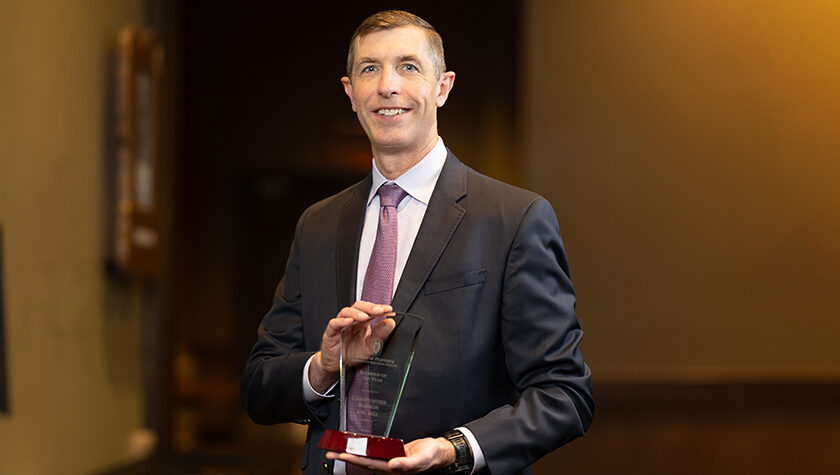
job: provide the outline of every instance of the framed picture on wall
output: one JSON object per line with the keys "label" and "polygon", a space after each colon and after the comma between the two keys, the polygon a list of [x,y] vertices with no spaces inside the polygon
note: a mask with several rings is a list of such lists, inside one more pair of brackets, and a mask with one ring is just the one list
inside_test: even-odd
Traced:
{"label": "framed picture on wall", "polygon": [[163,70],[163,49],[155,32],[150,30],[139,30],[129,26],[120,32],[116,58],[115,105],[116,130],[114,194],[112,241],[109,255],[120,271],[130,276],[151,277],[157,275],[159,264],[160,234],[158,217],[159,213],[159,145],[160,87]]}

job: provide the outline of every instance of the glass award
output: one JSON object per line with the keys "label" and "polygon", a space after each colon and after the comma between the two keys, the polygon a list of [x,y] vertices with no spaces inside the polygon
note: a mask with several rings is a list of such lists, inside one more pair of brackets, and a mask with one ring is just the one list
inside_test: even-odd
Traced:
{"label": "glass award", "polygon": [[[353,342],[359,342],[359,332],[366,331],[364,323],[345,328],[341,334],[341,352],[339,389],[340,393],[340,430],[327,429],[319,442],[318,447],[322,449],[387,460],[405,455],[403,441],[389,436],[412,361],[419,333],[423,323],[422,317],[405,313],[394,313],[385,317],[394,319],[395,327],[384,341],[375,339],[364,346],[365,350],[352,349]],[[352,427],[355,431],[348,431],[347,427]]]}

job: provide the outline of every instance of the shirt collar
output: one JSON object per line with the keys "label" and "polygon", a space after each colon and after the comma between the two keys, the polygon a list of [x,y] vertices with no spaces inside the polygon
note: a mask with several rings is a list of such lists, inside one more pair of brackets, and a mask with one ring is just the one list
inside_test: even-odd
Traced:
{"label": "shirt collar", "polygon": [[428,205],[437,180],[442,170],[447,154],[442,138],[438,137],[437,143],[429,153],[410,169],[392,181],[385,178],[378,169],[374,159],[372,167],[372,183],[367,202],[368,206],[381,185],[388,182],[396,183],[411,196],[424,204]]}

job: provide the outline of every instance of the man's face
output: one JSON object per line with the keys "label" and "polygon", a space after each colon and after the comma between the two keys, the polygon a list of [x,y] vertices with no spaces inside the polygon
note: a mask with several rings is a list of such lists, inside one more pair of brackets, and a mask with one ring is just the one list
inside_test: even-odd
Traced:
{"label": "man's face", "polygon": [[422,29],[411,25],[373,32],[356,39],[355,55],[351,78],[342,77],[342,83],[361,124],[369,139],[375,156],[381,153],[389,154],[418,153],[430,150],[437,138],[436,110],[444,104],[454,82],[454,73],[448,72],[437,78],[426,35]]}

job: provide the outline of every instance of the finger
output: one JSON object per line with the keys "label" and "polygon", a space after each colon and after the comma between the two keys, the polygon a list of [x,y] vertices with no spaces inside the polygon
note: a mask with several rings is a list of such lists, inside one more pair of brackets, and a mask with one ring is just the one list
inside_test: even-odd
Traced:
{"label": "finger", "polygon": [[336,316],[328,322],[328,328],[335,330],[339,330],[352,324],[358,322],[366,322],[372,319],[373,317],[357,308],[349,307],[343,307]]}
{"label": "finger", "polygon": [[354,303],[352,307],[359,310],[372,316],[380,316],[393,311],[393,307],[389,305],[379,304],[373,304],[375,303],[360,300]]}
{"label": "finger", "polygon": [[330,319],[328,323],[328,328],[339,329],[345,327],[355,322],[355,318],[344,316],[337,316],[337,317]]}
{"label": "finger", "polygon": [[354,303],[354,306],[342,308],[337,316],[351,318],[357,321],[364,321],[368,320],[373,317],[365,311],[366,309],[356,307]]}
{"label": "finger", "polygon": [[348,317],[337,317],[329,320],[326,331],[330,335],[336,335],[343,329],[356,323],[355,319]]}
{"label": "finger", "polygon": [[389,472],[387,461],[366,457],[362,457],[346,453],[339,453],[336,459],[362,467],[375,472]]}
{"label": "finger", "polygon": [[412,468],[411,461],[406,457],[398,457],[392,459],[388,461],[387,466],[389,471],[398,472],[403,472]]}
{"label": "finger", "polygon": [[387,462],[387,471],[397,473],[417,473],[431,468],[431,462],[424,457],[416,455],[408,455],[410,456],[393,458]]}
{"label": "finger", "polygon": [[[377,316],[376,314],[370,314],[358,308],[350,307],[344,307],[335,318],[342,319],[342,325],[344,326],[355,323],[364,323],[368,322]],[[345,322],[344,319],[348,319]]]}

